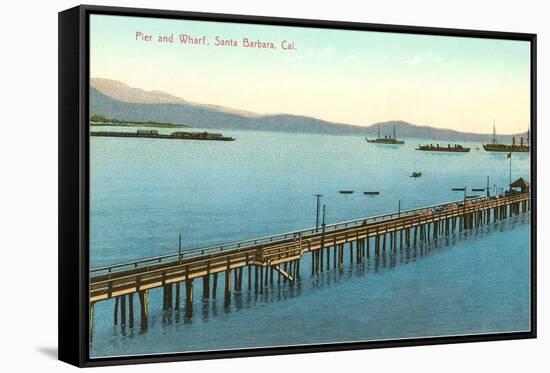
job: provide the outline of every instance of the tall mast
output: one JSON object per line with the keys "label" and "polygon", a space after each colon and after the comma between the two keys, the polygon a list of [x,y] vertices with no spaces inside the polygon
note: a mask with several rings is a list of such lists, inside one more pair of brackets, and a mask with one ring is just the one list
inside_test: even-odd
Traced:
{"label": "tall mast", "polygon": [[494,122],[493,120],[493,134],[492,143],[495,144],[497,143],[496,132],[495,120]]}
{"label": "tall mast", "polygon": [[396,139],[396,127],[394,123],[393,128],[393,138]]}

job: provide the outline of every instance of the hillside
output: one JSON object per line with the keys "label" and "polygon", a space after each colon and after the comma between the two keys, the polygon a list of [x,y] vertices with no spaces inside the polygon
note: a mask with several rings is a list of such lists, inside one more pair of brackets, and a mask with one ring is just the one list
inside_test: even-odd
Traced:
{"label": "hillside", "polygon": [[[379,124],[382,136],[391,134],[395,125],[398,138],[427,138],[439,141],[472,141],[489,142],[492,136],[488,134],[469,133],[412,124],[404,121],[392,121],[373,124],[369,126],[360,126],[330,122],[310,117],[285,114],[269,115],[263,115],[235,110],[224,107],[194,103],[162,92],[154,91],[146,91],[130,87],[120,82],[102,79],[93,79],[90,94],[90,112],[95,115],[134,121],[149,121],[187,125],[208,129],[225,130],[229,129],[329,134],[338,135],[351,135],[376,137]],[[511,142],[511,135],[497,137],[500,142]],[[525,132],[516,136],[525,136]]]}

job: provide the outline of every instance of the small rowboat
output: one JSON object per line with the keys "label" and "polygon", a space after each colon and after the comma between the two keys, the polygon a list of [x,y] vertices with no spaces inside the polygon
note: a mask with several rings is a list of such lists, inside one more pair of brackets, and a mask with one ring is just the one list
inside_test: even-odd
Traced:
{"label": "small rowboat", "polygon": [[364,195],[378,195],[381,193],[378,191],[370,191],[366,192],[363,192]]}
{"label": "small rowboat", "polygon": [[352,194],[355,192],[352,190],[340,190],[339,193],[344,194]]}

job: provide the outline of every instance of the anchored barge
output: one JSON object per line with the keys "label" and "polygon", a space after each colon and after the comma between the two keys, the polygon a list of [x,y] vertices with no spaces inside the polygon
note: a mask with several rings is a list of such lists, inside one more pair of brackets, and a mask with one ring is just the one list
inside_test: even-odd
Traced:
{"label": "anchored barge", "polygon": [[184,140],[196,140],[219,141],[234,141],[235,139],[231,137],[226,137],[219,133],[197,132],[174,132],[170,134],[161,134],[156,130],[138,130],[135,132],[122,132],[100,131],[95,131],[90,133],[91,136],[108,137],[116,137],[139,138],[175,139]]}
{"label": "anchored barge", "polygon": [[456,152],[461,153],[470,152],[470,148],[469,147],[465,147],[461,145],[453,145],[452,147],[450,143],[446,146],[441,146],[437,143],[434,147],[433,143],[428,145],[419,145],[419,147],[415,149],[417,150],[424,151],[445,152]]}
{"label": "anchored barge", "polygon": [[385,136],[384,138],[381,137],[380,132],[380,125],[378,125],[378,138],[369,140],[368,138],[365,138],[368,143],[384,144],[397,145],[402,145],[406,142],[402,140],[398,140],[396,137],[395,128],[395,124],[393,127],[393,137],[389,136]]}

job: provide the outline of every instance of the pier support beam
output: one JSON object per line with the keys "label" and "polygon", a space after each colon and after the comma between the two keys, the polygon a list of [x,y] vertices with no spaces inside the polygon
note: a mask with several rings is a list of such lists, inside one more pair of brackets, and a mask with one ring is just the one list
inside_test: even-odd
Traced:
{"label": "pier support beam", "polygon": [[175,285],[175,309],[178,310],[179,310],[181,302],[180,299],[181,290],[180,289],[181,285],[178,281]]}
{"label": "pier support beam", "polygon": [[367,236],[365,240],[366,240],[366,254],[367,258],[370,258],[370,236],[369,238],[368,233],[367,231]]}
{"label": "pier support beam", "polygon": [[[213,282],[212,293],[212,297],[215,299],[217,295],[218,278],[218,274],[217,272],[213,274]],[[249,268],[250,270],[250,267]]]}
{"label": "pier support beam", "polygon": [[89,333],[90,343],[93,339],[93,335],[94,317],[94,304],[92,301],[89,306]]}
{"label": "pier support beam", "polygon": [[118,324],[118,314],[120,299],[121,298],[117,297],[115,298],[114,311],[113,320],[113,324],[116,325]]}
{"label": "pier support beam", "polygon": [[186,288],[186,306],[185,308],[186,314],[190,315],[191,310],[192,312],[193,300],[193,279],[189,279],[185,282]]}
{"label": "pier support beam", "polygon": [[163,310],[167,310],[172,309],[173,305],[173,284],[168,284],[163,286]]}
{"label": "pier support beam", "polygon": [[134,310],[133,299],[134,293],[130,293],[129,295],[128,293],[129,312],[129,327],[132,328],[134,327]]}
{"label": "pier support beam", "polygon": [[[231,298],[231,271],[229,266],[229,262],[228,261],[228,266],[225,272],[225,287],[224,302],[226,306],[230,304]],[[256,280],[256,284],[257,286],[257,282]]]}
{"label": "pier support beam", "polygon": [[121,320],[121,326],[125,326],[126,324],[126,297],[127,296],[123,295],[119,298],[121,298],[120,302]]}
{"label": "pier support beam", "polygon": [[202,295],[204,299],[208,299],[210,296],[210,276],[208,272],[207,274],[202,277],[202,288],[203,290]]}
{"label": "pier support beam", "polygon": [[141,328],[142,330],[146,330],[148,326],[148,290],[144,290],[139,292],[140,310],[140,320]]}

